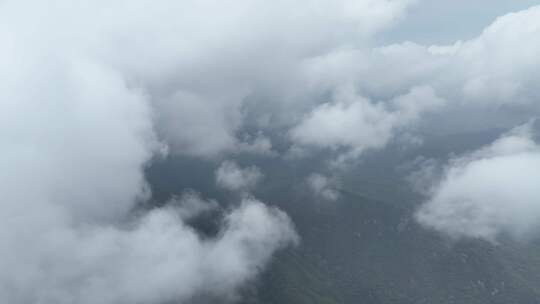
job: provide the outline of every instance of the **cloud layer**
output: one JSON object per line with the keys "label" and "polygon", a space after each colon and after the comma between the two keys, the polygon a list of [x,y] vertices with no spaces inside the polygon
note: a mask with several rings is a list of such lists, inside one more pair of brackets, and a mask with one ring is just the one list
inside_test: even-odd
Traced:
{"label": "cloud layer", "polygon": [[[446,110],[480,117],[486,109],[511,110],[495,123],[507,124],[538,111],[538,70],[540,7],[501,17],[475,39],[446,46],[423,46],[411,42],[374,48],[369,43],[374,34],[399,21],[413,1],[365,0],[264,0],[106,1],[0,1],[0,200],[0,301],[8,303],[142,303],[185,302],[201,293],[233,298],[238,287],[256,276],[275,251],[298,240],[287,215],[252,198],[245,198],[227,212],[217,237],[205,239],[184,221],[206,210],[219,210],[218,203],[188,192],[165,207],[142,212],[137,206],[152,197],[143,172],[153,159],[168,153],[210,159],[242,152],[276,156],[268,133],[281,137],[286,146],[330,150],[339,158],[359,158],[365,151],[379,149],[433,115],[451,125],[463,122],[460,115],[447,115]],[[538,193],[532,186],[539,176],[529,168],[538,168],[538,145],[524,134],[507,136],[481,152],[452,163],[445,177],[418,216],[422,223],[453,235],[492,239],[501,233],[523,234],[531,230],[536,220]],[[218,186],[237,191],[251,190],[262,175],[255,167],[241,168],[233,162],[224,162],[215,174]],[[335,198],[323,177],[313,177],[311,186],[329,199]],[[505,176],[495,174],[507,169]]]}
{"label": "cloud layer", "polygon": [[203,240],[185,224],[175,208],[156,209],[140,216],[134,211],[138,202],[147,200],[150,194],[143,173],[153,156],[167,144],[169,152],[208,157],[227,151],[246,148],[236,134],[243,122],[242,105],[252,91],[274,88],[269,83],[281,81],[286,66],[294,66],[302,57],[321,52],[348,37],[364,37],[391,22],[403,8],[404,4],[385,1],[304,1],[298,9],[290,9],[297,2],[235,1],[136,1],[111,3],[102,1],[55,1],[46,4],[35,1],[2,1],[0,9],[0,80],[0,115],[1,183],[0,300],[10,303],[159,303],[175,300],[184,301],[201,292],[230,296],[240,284],[254,277],[275,251],[297,239],[291,224],[283,213],[252,199],[245,200],[229,213],[217,239]]}
{"label": "cloud layer", "polygon": [[[254,277],[278,249],[295,242],[297,238],[291,222],[285,214],[252,198],[245,198],[228,212],[217,237],[205,240],[183,221],[208,209],[215,209],[217,202],[205,201],[195,194],[185,194],[165,207],[144,212],[137,209],[137,204],[148,200],[151,194],[142,172],[154,157],[168,153],[209,158],[225,153],[238,152],[272,154],[272,144],[262,133],[240,134],[246,121],[263,121],[258,117],[245,117],[244,109],[248,101],[272,92],[281,97],[288,96],[302,59],[354,40],[363,41],[373,33],[393,23],[402,13],[409,1],[366,0],[362,1],[261,1],[257,0],[219,1],[78,1],[57,0],[47,3],[36,1],[1,1],[0,6],[0,157],[0,202],[2,209],[0,217],[0,301],[11,303],[158,303],[187,300],[202,293],[231,297],[239,286]],[[240,169],[240,182],[231,182],[230,165],[219,180],[236,189],[249,189],[260,174]]]}
{"label": "cloud layer", "polygon": [[353,88],[348,87],[341,90],[336,97],[336,102],[322,104],[318,106],[310,113],[296,126],[291,131],[291,137],[294,142],[304,145],[334,149],[345,148],[349,156],[357,157],[367,149],[375,149],[384,147],[391,139],[399,128],[413,123],[419,119],[423,112],[438,108],[444,104],[444,100],[436,96],[430,87],[416,87],[406,94],[397,97],[387,102],[376,103],[356,94]]}
{"label": "cloud layer", "polygon": [[[420,115],[422,126],[432,132],[460,132],[497,127],[505,127],[514,126],[540,113],[540,109],[537,101],[540,96],[539,88],[534,83],[538,73],[540,62],[535,54],[539,52],[540,12],[540,5],[522,11],[508,14],[498,18],[473,39],[461,41],[448,45],[423,45],[408,41],[400,43],[372,48],[350,47],[337,49],[331,52],[310,58],[303,66],[305,74],[310,83],[310,87],[334,92],[345,84],[353,86],[358,94],[372,100],[391,100],[410,91],[415,87],[430,87],[435,95],[447,102],[435,112],[429,111]],[[409,126],[404,119],[401,128]],[[366,106],[366,114],[372,108]]]}
{"label": "cloud layer", "polygon": [[540,162],[540,145],[532,140],[531,123],[517,129],[478,151],[454,160],[447,167],[444,175],[440,181],[434,188],[429,199],[417,213],[417,219],[424,225],[445,233],[453,237],[467,237],[480,238],[493,241],[503,234],[518,237],[528,237],[537,234],[540,221],[540,190],[538,186]]}
{"label": "cloud layer", "polygon": [[327,177],[318,173],[314,173],[307,177],[307,184],[317,197],[321,197],[326,200],[331,201],[336,201],[339,197],[339,193],[335,187],[334,182]]}
{"label": "cloud layer", "polygon": [[264,177],[259,168],[254,166],[243,168],[239,167],[235,162],[229,161],[225,161],[217,169],[215,173],[216,182],[217,186],[233,191],[239,191],[246,192],[252,190],[263,177]]}
{"label": "cloud layer", "polygon": [[245,200],[239,207],[228,214],[218,238],[203,240],[189,227],[182,224],[181,215],[168,208],[153,210],[127,227],[104,226],[75,229],[56,223],[56,227],[19,227],[17,236],[3,236],[3,249],[0,297],[10,303],[162,303],[170,301],[184,301],[201,294],[210,294],[232,299],[236,288],[255,276],[269,259],[274,250],[297,240],[288,217],[279,210],[269,208],[256,200]]}

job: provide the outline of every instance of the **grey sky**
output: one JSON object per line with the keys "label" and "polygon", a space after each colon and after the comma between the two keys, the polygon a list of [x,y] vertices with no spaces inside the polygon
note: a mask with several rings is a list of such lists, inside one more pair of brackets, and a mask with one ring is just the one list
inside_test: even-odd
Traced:
{"label": "grey sky", "polygon": [[470,39],[480,34],[483,29],[497,17],[511,12],[526,9],[534,5],[540,4],[539,0],[475,0],[471,1],[461,0],[420,0],[410,8],[407,14],[400,22],[390,29],[377,37],[377,42],[380,44],[396,43],[404,41],[411,41],[423,44],[447,44],[452,43],[458,40],[465,40]]}

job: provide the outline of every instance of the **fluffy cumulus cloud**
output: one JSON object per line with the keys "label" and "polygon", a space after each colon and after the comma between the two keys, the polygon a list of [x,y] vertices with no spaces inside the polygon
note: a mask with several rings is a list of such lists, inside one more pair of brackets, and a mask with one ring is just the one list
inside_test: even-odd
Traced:
{"label": "fluffy cumulus cloud", "polygon": [[[169,153],[203,158],[228,157],[240,152],[276,156],[272,141],[281,133],[280,145],[336,151],[345,158],[360,156],[364,151],[382,148],[398,135],[408,132],[432,112],[459,107],[472,114],[494,105],[518,117],[538,112],[538,68],[540,7],[501,17],[476,38],[448,46],[428,46],[406,43],[370,49],[370,37],[397,21],[414,1],[368,0],[224,0],[49,1],[7,0],[0,3],[0,185],[0,303],[152,303],[185,302],[201,294],[233,297],[238,287],[255,276],[277,250],[298,239],[286,214],[247,196],[228,212],[220,209],[217,203],[191,191],[172,199],[165,207],[146,210],[136,208],[152,196],[143,172],[155,156]],[[454,163],[418,217],[424,224],[452,234],[492,238],[502,232],[521,234],[531,230],[536,219],[538,194],[533,187],[538,155],[538,145],[527,136],[513,134],[477,154]],[[236,191],[250,191],[262,175],[256,167],[241,168],[233,162],[224,162],[216,173],[217,185]],[[212,209],[226,214],[216,237],[201,237],[185,220]],[[312,186],[332,199],[328,181],[315,176]],[[503,176],[494,173],[507,170]]]}
{"label": "fluffy cumulus cloud", "polygon": [[538,35],[540,31],[540,5],[523,11],[509,14],[499,18],[495,22],[485,29],[477,39],[456,44],[454,52],[462,63],[462,68],[466,67],[469,71],[463,86],[463,93],[466,98],[486,102],[494,102],[499,104],[512,103],[525,104],[536,103],[540,95],[534,83],[534,79],[538,78],[538,72],[537,68],[540,63],[536,55],[540,50],[540,39]]}
{"label": "fluffy cumulus cloud", "polygon": [[531,113],[540,114],[540,109],[537,101],[540,96],[540,92],[534,82],[538,77],[540,62],[536,55],[540,50],[540,6],[535,6],[528,9],[499,17],[474,38],[448,45],[423,45],[409,41],[375,48],[344,47],[319,56],[315,56],[304,62],[302,69],[310,87],[333,91],[344,83],[352,83],[361,95],[382,100],[390,100],[418,86],[429,86],[437,96],[448,101],[443,111],[439,111],[433,114],[427,128],[447,128],[443,131],[466,131],[474,129],[515,125],[530,117]]}
{"label": "fluffy cumulus cloud", "polygon": [[494,242],[500,235],[509,235],[515,237],[529,237],[539,232],[540,214],[540,189],[537,184],[540,177],[540,145],[533,140],[532,122],[515,130],[476,152],[451,161],[441,179],[433,188],[429,199],[420,209],[417,214],[418,221],[424,225],[457,238],[462,237],[482,238]]}
{"label": "fluffy cumulus cloud", "polygon": [[[336,1],[275,1],[271,2],[256,0],[224,1],[169,1],[155,2],[141,0],[130,4],[105,5],[106,11],[98,5],[90,5],[90,11],[84,14],[91,37],[88,47],[101,59],[127,73],[134,85],[142,85],[155,106],[156,128],[159,136],[167,141],[173,153],[212,157],[221,153],[242,150],[245,146],[238,134],[245,121],[243,109],[247,101],[254,99],[268,101],[263,97],[272,94],[272,99],[284,99],[303,82],[298,76],[298,67],[303,59],[355,41],[363,41],[373,33],[393,23],[402,13],[410,1],[367,0],[359,1],[344,0]],[[100,24],[95,30],[92,24]]]}
{"label": "fluffy cumulus cloud", "polygon": [[175,207],[175,212],[184,220],[188,220],[196,217],[204,213],[216,210],[219,208],[218,202],[214,200],[206,200],[202,198],[200,193],[196,192],[193,190],[187,190],[179,196],[175,196],[169,200],[168,205]]}
{"label": "fluffy cumulus cloud", "polygon": [[[416,123],[426,132],[456,133],[500,127],[511,127],[540,114],[540,92],[536,84],[540,63],[537,55],[540,51],[540,5],[521,11],[507,14],[498,18],[474,38],[447,45],[423,45],[409,41],[374,48],[344,47],[303,61],[302,71],[310,89],[320,92],[330,92],[333,97],[329,102],[316,105],[310,113],[303,116],[290,132],[291,139],[299,145],[321,147],[337,151],[343,155],[356,156],[367,150],[382,148],[403,131],[407,131]],[[537,190],[538,144],[527,134],[520,131],[507,136],[479,152],[450,162],[445,169],[433,164],[417,177],[417,184],[432,186],[429,200],[418,213],[417,219],[425,225],[456,237],[475,237],[494,240],[502,233],[519,237],[532,234],[537,228],[539,199]],[[401,104],[411,108],[404,111],[393,101],[412,94],[418,87],[423,88],[430,100],[442,100],[430,103],[419,102],[423,98],[416,96]],[[344,83],[348,88],[348,94],[343,94]]]}
{"label": "fluffy cumulus cloud", "polygon": [[[2,91],[0,116],[2,157],[0,203],[2,207],[0,253],[0,300],[7,303],[160,303],[187,299],[198,293],[210,291],[229,296],[238,285],[253,277],[269,258],[273,251],[295,240],[295,235],[287,216],[254,200],[245,201],[228,215],[218,238],[204,241],[190,228],[184,225],[182,218],[188,210],[193,214],[194,196],[183,197],[182,210],[165,208],[131,219],[130,212],[138,201],[146,199],[148,195],[142,169],[157,145],[152,132],[149,107],[143,94],[135,90],[130,90],[117,74],[99,65],[77,62],[67,66],[50,66],[46,63],[28,71],[15,69],[1,72],[3,79],[15,80],[15,76],[21,77],[20,81]],[[18,86],[28,86],[28,90],[19,90]],[[221,263],[223,258],[229,261],[225,266]]]}
{"label": "fluffy cumulus cloud", "polygon": [[339,193],[335,187],[335,182],[331,180],[327,177],[318,173],[314,173],[307,177],[307,184],[312,192],[313,191],[315,195],[329,201],[336,201],[339,197]]}
{"label": "fluffy cumulus cloud", "polygon": [[[263,137],[245,142],[237,135],[244,122],[244,102],[275,91],[287,96],[287,83],[294,83],[303,59],[353,41],[360,41],[397,20],[409,1],[366,0],[362,1],[265,1],[251,0],[229,1],[58,1],[7,1],[0,3],[0,181],[0,269],[0,301],[8,303],[158,303],[186,300],[201,293],[233,294],[235,289],[256,274],[276,250],[295,241],[294,231],[286,215],[255,200],[244,200],[228,214],[217,238],[203,239],[183,222],[187,211],[198,212],[193,206],[182,209],[167,207],[140,214],[136,209],[137,203],[148,199],[150,194],[142,171],[165,144],[171,153],[210,157],[226,151],[246,150],[267,151],[272,145]],[[199,203],[194,196],[186,201]]]}
{"label": "fluffy cumulus cloud", "polygon": [[400,128],[407,126],[417,121],[422,113],[439,107],[444,104],[444,100],[436,96],[432,89],[428,87],[414,87],[407,93],[386,102],[376,102],[358,95],[352,87],[348,86],[339,91],[336,95],[333,102],[325,103],[316,107],[313,111],[306,115],[302,121],[291,130],[291,138],[298,144],[334,149],[344,148],[350,156],[356,157],[366,150],[380,148],[387,144],[388,142]]}
{"label": "fluffy cumulus cloud", "polygon": [[215,173],[216,184],[220,187],[233,191],[248,191],[253,189],[257,184],[264,176],[258,167],[254,166],[243,168],[242,169],[239,165],[232,161],[225,161],[217,169]]}
{"label": "fluffy cumulus cloud", "polygon": [[[156,209],[140,216],[131,213],[137,202],[149,198],[142,170],[159,146],[152,128],[152,112],[147,95],[127,83],[120,73],[98,62],[51,53],[34,54],[37,50],[23,48],[2,59],[1,78],[5,81],[0,92],[1,183],[0,202],[2,209],[0,217],[0,301],[8,303],[160,303],[172,301],[184,301],[200,293],[216,293],[221,296],[231,297],[238,286],[255,276],[268,260],[274,251],[294,241],[297,237],[286,215],[257,201],[247,200],[227,215],[218,237],[204,240],[182,222],[187,210],[194,211],[193,207]],[[183,199],[195,203],[193,196]]]}
{"label": "fluffy cumulus cloud", "polygon": [[[91,60],[121,73],[131,87],[140,87],[156,108],[157,130],[160,136],[168,141],[174,153],[211,156],[224,151],[235,150],[241,142],[236,135],[243,122],[242,105],[250,96],[272,92],[284,95],[288,83],[294,83],[297,68],[303,59],[355,41],[360,41],[397,20],[411,1],[366,0],[358,1],[345,0],[335,1],[268,1],[252,0],[228,1],[146,1],[109,3],[104,1],[81,1],[74,3],[59,0],[47,5],[33,1],[4,1],[2,5],[4,58],[19,51],[14,48],[23,48],[30,52],[34,50],[40,54],[39,58],[53,64],[53,58],[60,61]],[[18,58],[30,55],[23,52]]]}
{"label": "fluffy cumulus cloud", "polygon": [[[17,235],[9,235],[3,230],[0,295],[2,300],[11,303],[163,303],[171,301],[183,302],[199,294],[213,294],[233,299],[235,289],[258,273],[270,257],[274,250],[295,241],[296,237],[287,216],[279,210],[270,208],[255,200],[245,200],[239,207],[228,214],[218,237],[203,240],[189,227],[182,224],[181,214],[167,208],[153,210],[127,227],[105,225],[75,229],[55,219],[38,219],[35,215],[32,223],[24,223],[24,227],[11,218],[11,229],[17,228]],[[44,225],[45,220],[55,220],[54,224]]]}

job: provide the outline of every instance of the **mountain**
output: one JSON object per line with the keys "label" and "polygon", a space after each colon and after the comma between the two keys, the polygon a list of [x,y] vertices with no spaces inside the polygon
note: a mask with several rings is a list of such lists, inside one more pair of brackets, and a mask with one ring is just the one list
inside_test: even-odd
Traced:
{"label": "mountain", "polygon": [[[291,163],[282,158],[259,159],[245,157],[244,163],[258,165],[267,177],[254,194],[257,198],[280,207],[291,217],[301,238],[300,244],[279,253],[257,279],[240,291],[242,304],[363,303],[369,304],[388,303],[404,304],[435,303],[496,303],[505,304],[538,303],[540,299],[540,242],[535,240],[524,242],[505,239],[496,244],[480,240],[452,240],[417,224],[413,214],[423,198],[412,191],[404,178],[410,172],[401,168],[416,155],[437,159],[446,159],[449,153],[462,153],[476,149],[497,137],[501,130],[490,130],[485,132],[427,137],[426,142],[414,151],[403,150],[399,147],[391,147],[383,152],[367,155],[364,161],[345,171],[338,190],[340,198],[336,201],[325,201],[306,189],[305,177],[326,167],[323,154],[307,160]],[[164,198],[185,188],[194,188],[224,202],[234,203],[236,196],[216,191],[213,185],[213,165],[205,162],[178,158],[155,164],[147,173],[156,197]]]}

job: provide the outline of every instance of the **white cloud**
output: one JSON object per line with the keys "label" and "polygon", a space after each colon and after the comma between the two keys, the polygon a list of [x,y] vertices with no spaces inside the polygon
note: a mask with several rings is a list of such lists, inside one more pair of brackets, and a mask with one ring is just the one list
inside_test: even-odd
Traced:
{"label": "white cloud", "polygon": [[350,156],[356,157],[366,150],[381,148],[386,145],[399,129],[405,128],[417,121],[422,113],[439,107],[445,102],[436,96],[430,87],[414,87],[406,94],[397,97],[387,102],[375,102],[356,94],[353,88],[347,87],[339,92],[332,102],[319,105],[296,126],[292,129],[290,134],[293,141],[299,144],[334,149],[345,148]]}
{"label": "white cloud", "polygon": [[[232,296],[238,286],[256,275],[275,251],[296,239],[291,223],[283,213],[253,200],[247,200],[229,215],[218,238],[204,241],[190,228],[186,227],[175,208],[156,209],[130,222],[137,201],[149,197],[142,170],[158,146],[152,130],[152,116],[147,96],[136,89],[132,89],[118,73],[93,61],[60,59],[59,63],[47,60],[34,62],[30,69],[15,63],[7,70],[0,70],[0,78],[7,79],[10,85],[0,90],[0,166],[0,202],[2,209],[0,218],[0,301],[8,303],[160,303],[171,301],[184,301],[199,293],[217,293],[222,296]],[[232,263],[222,266],[222,257]]]}
{"label": "white cloud", "polygon": [[312,173],[307,179],[307,183],[309,187],[314,193],[317,196],[319,196],[326,200],[331,201],[336,201],[339,197],[339,192],[335,188],[332,181],[325,176],[317,173]]}
{"label": "white cloud", "polygon": [[302,68],[303,74],[311,89],[317,92],[333,91],[344,84],[352,84],[358,92],[370,100],[390,100],[417,86],[429,86],[437,96],[448,101],[443,111],[437,111],[427,115],[420,115],[423,119],[430,118],[423,127],[431,129],[437,128],[452,132],[459,132],[497,127],[509,127],[540,113],[538,101],[540,93],[536,84],[540,63],[536,54],[540,52],[540,5],[522,11],[501,16],[475,38],[448,45],[422,45],[408,41],[401,43],[374,48],[362,47],[345,47],[305,60]]}
{"label": "white cloud", "polygon": [[[289,117],[303,117],[289,134],[301,146],[344,150],[351,155],[385,146],[397,133],[412,127],[426,111],[439,107],[443,98],[483,103],[535,105],[538,70],[538,8],[501,18],[476,39],[448,48],[430,48],[409,43],[368,51],[367,38],[398,20],[412,1],[365,0],[201,1],[134,0],[126,2],[57,0],[50,2],[9,0],[0,2],[0,188],[0,301],[8,303],[161,303],[174,300],[185,301],[197,293],[233,294],[236,288],[257,274],[275,251],[297,239],[290,222],[283,213],[249,198],[230,212],[218,238],[204,240],[182,221],[215,205],[194,195],[181,197],[179,208],[167,207],[134,217],[137,202],[146,200],[150,194],[142,171],[165,142],[173,153],[210,157],[229,152],[267,153],[272,147],[270,140],[262,136],[246,139],[238,137],[248,118],[245,109],[249,101],[256,107],[264,103],[265,119],[249,117],[250,121],[264,120],[268,128],[280,114],[285,126],[293,124]],[[216,174],[218,185],[240,191],[251,190],[262,175],[256,167],[244,168],[225,162]],[[536,150],[515,152],[513,147],[528,145],[519,140],[496,148],[498,157],[486,157],[535,167]],[[494,216],[498,229],[478,234],[485,237],[515,227]],[[471,166],[481,160],[473,160],[461,165],[465,173],[487,170]],[[334,99],[325,104],[318,104],[325,92],[335,92]],[[537,181],[535,173],[510,170],[508,175],[526,174]],[[523,187],[523,196],[534,191]],[[530,200],[520,196],[523,206]]]}
{"label": "white cloud", "polygon": [[482,238],[494,242],[502,233],[516,237],[528,237],[538,233],[540,218],[540,189],[537,184],[540,177],[540,146],[531,139],[530,124],[502,137],[490,145],[471,154],[454,160],[449,164],[443,177],[433,189],[429,199],[420,209],[417,214],[417,220],[422,224],[457,238],[462,237]]}
{"label": "white cloud", "polygon": [[220,207],[216,200],[207,200],[203,199],[199,193],[192,190],[184,191],[180,196],[174,196],[168,201],[167,205],[174,206],[175,210],[183,220],[188,220],[198,216],[206,212],[216,210]]}
{"label": "white cloud", "polygon": [[[157,138],[170,144],[172,152],[208,157],[229,149],[235,150],[243,143],[235,137],[243,119],[242,108],[245,97],[267,81],[281,78],[289,64],[313,53],[321,52],[353,37],[362,37],[392,21],[402,5],[384,1],[365,1],[376,13],[373,17],[364,10],[343,10],[346,1],[307,1],[301,5],[302,10],[290,9],[294,2],[240,1],[183,1],[77,2],[60,0],[47,3],[36,1],[2,1],[0,5],[0,110],[0,264],[0,301],[8,303],[158,303],[187,300],[198,293],[213,293],[230,297],[241,284],[253,278],[264,266],[274,252],[297,239],[287,215],[250,198],[231,211],[217,238],[203,239],[183,222],[185,211],[170,207],[150,211],[137,217],[136,205],[150,196],[143,171],[161,144]],[[248,170],[247,178],[240,187],[251,187],[255,171]],[[252,142],[254,149],[266,149],[268,142]],[[286,46],[282,52],[276,52],[275,45]]]}
{"label": "white cloud", "polygon": [[243,168],[239,167],[235,162],[231,161],[224,161],[220,166],[215,172],[216,184],[221,187],[233,191],[248,191],[253,189],[257,184],[264,176],[258,167],[254,166]]}
{"label": "white cloud", "polygon": [[[90,35],[83,47],[99,58],[125,73],[135,83],[144,87],[156,109],[157,133],[170,144],[172,153],[211,157],[221,153],[235,151],[242,142],[236,136],[244,121],[243,107],[248,98],[273,92],[271,103],[278,102],[296,88],[298,66],[304,58],[323,53],[340,45],[365,41],[367,37],[395,22],[412,1],[363,0],[359,1],[343,0],[263,1],[259,0],[213,1],[160,1],[139,0],[125,7],[121,4],[111,5],[103,1],[106,12],[98,5],[88,5],[80,21],[88,32],[76,34],[80,36]],[[92,24],[100,24],[96,29]]]}
{"label": "white cloud", "polygon": [[238,144],[235,134],[241,123],[239,107],[242,96],[234,97],[230,99],[206,97],[177,91],[172,97],[156,101],[158,114],[157,130],[169,144],[173,153],[193,155],[200,157],[212,157],[221,152],[234,150]]}
{"label": "white cloud", "polygon": [[106,1],[84,1],[75,3],[58,0],[52,6],[33,1],[2,1],[2,57],[11,61],[0,63],[1,68],[16,62],[21,69],[30,68],[35,61],[46,61],[51,64],[80,59],[95,61],[120,73],[131,87],[139,87],[149,98],[156,111],[155,117],[159,136],[170,143],[172,153],[176,153],[210,157],[225,151],[235,150],[240,141],[236,138],[236,133],[243,124],[242,108],[248,96],[275,92],[275,98],[284,98],[286,86],[293,89],[299,64],[306,58],[355,41],[364,41],[369,36],[395,22],[412,1],[362,0],[337,0],[269,1],[255,0],[216,1],[157,1],[140,0],[112,4]]}
{"label": "white cloud", "polygon": [[499,104],[509,103],[534,103],[539,95],[533,81],[538,77],[538,67],[540,61],[536,55],[540,50],[540,6],[536,6],[520,12],[508,14],[499,18],[484,30],[480,36],[473,40],[462,43],[455,53],[468,73],[463,89],[465,97],[474,100]]}
{"label": "white cloud", "polygon": [[[215,294],[224,297],[234,297],[236,288],[254,277],[270,258],[274,250],[297,240],[289,218],[279,210],[270,208],[255,200],[246,200],[228,215],[219,237],[203,240],[190,228],[184,225],[175,210],[167,208],[153,210],[136,221],[131,229],[105,225],[75,229],[57,221],[53,227],[35,223],[17,227],[17,235],[3,236],[2,271],[0,278],[0,298],[7,303],[158,303],[173,301],[183,302],[196,295],[204,293]],[[15,228],[14,222],[8,228]]]}
{"label": "white cloud", "polygon": [[253,137],[248,137],[243,140],[238,146],[237,151],[241,153],[256,154],[258,155],[275,156],[276,152],[272,148],[272,144],[271,140],[267,137],[261,134],[257,134],[257,136]]}

